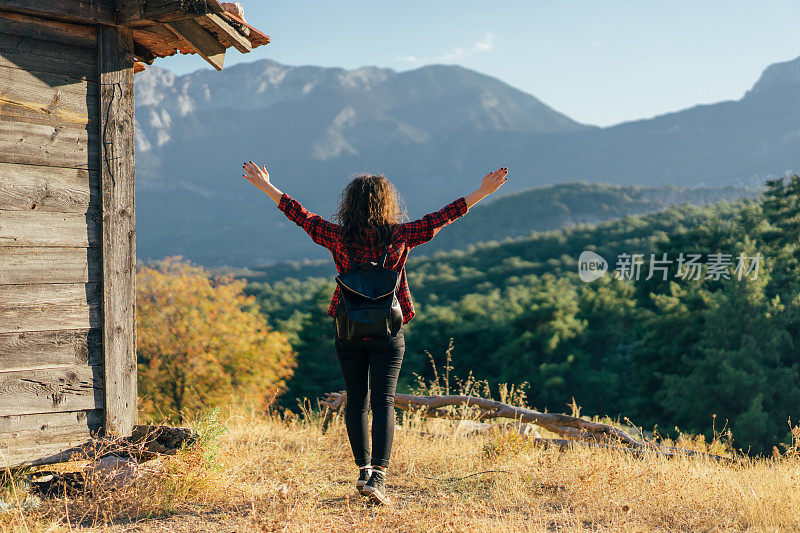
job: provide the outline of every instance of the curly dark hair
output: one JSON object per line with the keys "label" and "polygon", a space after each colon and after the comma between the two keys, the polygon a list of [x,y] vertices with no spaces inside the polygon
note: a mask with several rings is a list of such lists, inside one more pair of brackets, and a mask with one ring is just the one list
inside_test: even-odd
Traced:
{"label": "curly dark hair", "polygon": [[[406,216],[402,200],[396,188],[383,174],[378,175],[362,174],[355,177],[342,191],[335,219],[342,227],[341,239],[344,245],[351,247],[355,245],[372,246],[377,245],[384,246],[390,244],[395,228]],[[377,241],[373,240],[376,235]]]}

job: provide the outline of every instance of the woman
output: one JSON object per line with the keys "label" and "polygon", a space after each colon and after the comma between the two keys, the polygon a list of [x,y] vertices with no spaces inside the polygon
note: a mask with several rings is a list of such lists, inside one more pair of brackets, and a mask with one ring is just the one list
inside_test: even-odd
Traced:
{"label": "woman", "polygon": [[[418,220],[402,223],[403,214],[397,189],[382,175],[361,175],[353,179],[342,192],[335,224],[303,208],[300,203],[271,184],[266,166],[260,168],[252,162],[244,164],[245,178],[268,195],[288,218],[306,231],[315,242],[325,247],[331,252],[339,274],[351,269],[351,256],[356,264],[377,261],[386,246],[388,250],[385,266],[401,274],[397,294],[402,310],[404,324],[412,319],[414,312],[405,273],[404,264],[411,249],[432,239],[441,228],[465,214],[473,205],[496,190],[508,180],[506,167],[486,174],[477,190]],[[366,337],[347,340],[336,337],[335,348],[346,385],[347,399],[345,423],[355,461],[360,470],[356,486],[363,495],[378,503],[388,503],[384,482],[392,445],[395,422],[394,395],[405,347],[402,327],[394,337]],[[372,451],[370,455],[367,431],[368,394],[373,414]],[[337,285],[328,313],[334,319],[341,291]]]}

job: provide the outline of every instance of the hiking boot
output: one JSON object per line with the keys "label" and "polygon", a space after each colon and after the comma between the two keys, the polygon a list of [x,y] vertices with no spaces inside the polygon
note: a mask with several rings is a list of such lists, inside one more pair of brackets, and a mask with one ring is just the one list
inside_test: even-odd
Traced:
{"label": "hiking boot", "polygon": [[356,482],[356,487],[363,495],[367,495],[363,492],[363,488],[369,479],[372,472],[371,466],[363,466],[365,467],[360,467],[359,476]]}
{"label": "hiking boot", "polygon": [[385,472],[375,469],[373,469],[370,477],[364,486],[361,492],[369,498],[372,502],[380,504],[389,504],[389,499],[386,494],[385,483]]}

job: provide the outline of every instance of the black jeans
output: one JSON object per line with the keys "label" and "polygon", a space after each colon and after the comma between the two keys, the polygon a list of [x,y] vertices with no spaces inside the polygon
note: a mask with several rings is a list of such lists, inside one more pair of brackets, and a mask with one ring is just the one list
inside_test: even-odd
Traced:
{"label": "black jeans", "polygon": [[[391,451],[395,424],[394,395],[405,349],[404,334],[402,328],[395,337],[343,340],[335,337],[335,348],[345,382],[347,397],[345,420],[348,436],[355,461],[358,466],[369,465],[387,467]],[[372,437],[372,452],[370,456],[368,434],[368,392],[373,414]]]}

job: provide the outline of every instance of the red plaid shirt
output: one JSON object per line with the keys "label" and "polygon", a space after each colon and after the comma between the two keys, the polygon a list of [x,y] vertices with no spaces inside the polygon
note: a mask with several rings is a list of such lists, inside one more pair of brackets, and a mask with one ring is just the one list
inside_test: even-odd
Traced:
{"label": "red plaid shirt", "polygon": [[[437,212],[428,214],[417,220],[400,224],[395,232],[389,248],[385,266],[401,273],[397,296],[403,312],[403,324],[409,322],[415,313],[408,285],[404,266],[410,250],[414,247],[429,241],[446,225],[467,213],[468,209],[465,198],[460,197]],[[284,193],[281,198],[278,207],[291,221],[304,229],[315,242],[331,251],[338,273],[344,273],[350,269],[350,261],[347,252],[340,239],[341,227],[307,210],[296,200]],[[356,245],[353,250],[354,259],[358,263],[379,261],[382,251],[378,246],[366,246]],[[337,284],[328,312],[329,316],[334,318],[339,298],[340,290]],[[374,239],[376,231],[372,230],[369,239]]]}

